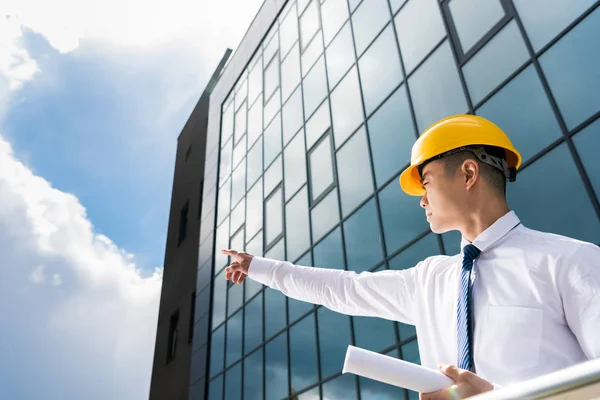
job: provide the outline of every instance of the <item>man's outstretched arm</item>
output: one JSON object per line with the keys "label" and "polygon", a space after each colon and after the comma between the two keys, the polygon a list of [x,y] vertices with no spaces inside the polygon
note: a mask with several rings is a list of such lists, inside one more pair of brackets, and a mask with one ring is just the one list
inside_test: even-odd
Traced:
{"label": "man's outstretched arm", "polygon": [[364,272],[360,274],[350,271],[299,266],[287,262],[268,259],[233,250],[222,250],[222,253],[231,256],[233,261],[226,269],[226,278],[240,284],[247,276],[254,280],[281,292],[289,297],[311,303],[322,305],[334,311],[350,315],[380,317],[413,325],[412,308],[415,292],[415,278],[416,268],[399,271]]}

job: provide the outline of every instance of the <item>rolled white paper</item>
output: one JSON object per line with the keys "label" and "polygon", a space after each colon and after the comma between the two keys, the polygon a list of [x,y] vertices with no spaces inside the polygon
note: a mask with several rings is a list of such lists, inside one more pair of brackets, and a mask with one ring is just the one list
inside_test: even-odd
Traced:
{"label": "rolled white paper", "polygon": [[423,393],[428,393],[433,392],[447,388],[454,384],[453,380],[438,371],[412,363],[395,358],[359,348],[350,345],[348,347],[342,373],[351,373],[392,385]]}

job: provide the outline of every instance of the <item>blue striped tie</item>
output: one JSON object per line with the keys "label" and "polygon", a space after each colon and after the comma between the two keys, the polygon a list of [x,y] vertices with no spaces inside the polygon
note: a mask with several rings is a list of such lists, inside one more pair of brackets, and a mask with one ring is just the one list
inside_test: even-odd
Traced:
{"label": "blue striped tie", "polygon": [[462,265],[457,312],[457,327],[458,349],[458,367],[467,370],[472,370],[471,340],[472,327],[471,324],[471,298],[470,281],[471,271],[473,267],[473,260],[477,258],[481,252],[476,246],[470,244],[465,246],[463,251],[464,255]]}

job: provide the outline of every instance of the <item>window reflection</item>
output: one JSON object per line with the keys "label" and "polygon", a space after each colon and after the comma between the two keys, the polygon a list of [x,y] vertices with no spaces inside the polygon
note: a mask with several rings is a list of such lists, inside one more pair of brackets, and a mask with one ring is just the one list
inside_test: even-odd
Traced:
{"label": "window reflection", "polygon": [[357,71],[354,66],[351,70],[334,90],[331,95],[332,119],[335,142],[335,146],[338,147],[354,132],[363,121],[363,112]]}
{"label": "window reflection", "polygon": [[346,23],[342,29],[329,46],[326,51],[327,63],[327,69],[329,84],[331,88],[335,87],[345,74],[349,70],[356,60],[354,50],[354,45],[350,23]]}
{"label": "window reflection", "polygon": [[367,116],[371,113],[390,93],[402,80],[402,73],[397,48],[396,41],[393,30],[391,23],[363,55],[359,61],[359,66],[362,90]]}
{"label": "window reflection", "polygon": [[397,180],[393,180],[390,184],[383,189],[379,194],[381,213],[387,252],[391,254],[429,228],[424,213],[421,213],[420,203],[420,198],[411,196],[406,196],[401,190]]}
{"label": "window reflection", "polygon": [[283,58],[291,48],[294,43],[298,38],[298,21],[296,11],[296,6],[297,5],[293,4],[289,13],[282,22],[280,26],[280,48]]}
{"label": "window reflection", "polygon": [[381,236],[375,200],[373,199],[362,207],[344,223],[344,231],[348,269],[359,273],[369,269],[382,260],[384,256],[382,245],[383,238]]}
{"label": "window reflection", "polygon": [[249,104],[253,104],[258,96],[262,91],[263,82],[262,63],[262,57],[257,58],[258,62],[249,73],[249,77],[248,100]]}
{"label": "window reflection", "polygon": [[316,33],[319,28],[319,18],[317,5],[316,1],[311,1],[311,3],[306,9],[300,18],[300,36],[302,45],[302,49],[305,49],[312,39]]}
{"label": "window reflection", "polygon": [[313,248],[314,262],[316,267],[335,269],[344,269],[344,264],[341,233],[339,226],[332,232],[329,235]]}
{"label": "window reflection", "polygon": [[[227,345],[226,360],[226,366],[229,366],[241,358],[242,354],[242,333],[243,329],[242,320],[242,314],[241,310],[232,317],[227,321],[227,340],[226,347]],[[241,287],[241,285],[235,285]]]}
{"label": "window reflection", "polygon": [[[229,241],[230,235],[229,224],[229,220],[227,219],[217,228],[216,235],[216,248],[220,250],[221,249],[230,247]],[[219,252],[215,253],[215,273],[218,273],[222,268],[228,264],[229,260],[228,256],[224,255]]]}
{"label": "window reflection", "polygon": [[223,375],[222,375],[210,382],[209,387],[209,392],[208,399],[211,400],[222,400],[223,398]]}
{"label": "window reflection", "polygon": [[324,50],[322,41],[319,33],[317,36],[303,52],[301,58],[302,72],[302,76],[305,77],[311,70],[319,58],[323,53]]}
{"label": "window reflection", "polygon": [[308,74],[305,79],[303,84],[304,92],[304,99],[305,115],[310,116],[327,96],[327,88],[325,68],[324,58],[322,56],[315,66]]}
{"label": "window reflection", "polygon": [[365,130],[363,125],[348,141],[337,153],[337,167],[341,200],[342,211],[344,216],[348,215],[353,210],[372,193],[374,188],[369,151]]}
{"label": "window reflection", "polygon": [[349,374],[345,374],[323,384],[322,391],[323,395],[323,399],[342,399],[346,400],[357,399],[356,384],[356,375]]}
{"label": "window reflection", "polygon": [[222,323],[225,319],[227,292],[227,282],[228,282],[225,278],[225,274],[224,269],[221,273],[216,276],[214,280],[213,303],[213,311],[212,326],[213,328],[217,326]]}
{"label": "window reflection", "polygon": [[348,18],[348,6],[346,0],[331,0],[322,4],[321,9],[321,13],[323,28],[323,34],[326,47],[327,46]]}
{"label": "window reflection", "polygon": [[287,351],[287,333],[285,332],[266,345],[265,350],[266,373],[265,378],[266,388],[265,399],[280,399],[288,396],[288,374]]}
{"label": "window reflection", "polygon": [[264,138],[264,165],[265,171],[281,151],[282,147],[281,120],[279,112],[272,123],[265,129]]}
{"label": "window reflection", "polygon": [[368,123],[369,137],[373,158],[377,187],[381,187],[388,180],[399,173],[402,167],[409,163],[411,148],[416,138],[405,86],[403,85],[369,118]]}
{"label": "window reflection", "polygon": [[[341,371],[345,358],[347,347],[351,344],[350,327],[350,318],[349,316],[334,312],[324,307],[320,307],[317,311],[319,334],[319,342],[321,369],[323,379]],[[346,398],[344,397],[329,397],[332,398]],[[351,376],[347,374],[345,376]]]}
{"label": "window reflection", "polygon": [[292,196],[305,184],[307,179],[306,168],[306,156],[304,139],[304,135],[302,129],[289,144],[287,148],[284,151],[284,155],[285,177],[284,181],[285,189],[286,201]]}
{"label": "window reflection", "polygon": [[291,376],[291,386],[297,390],[300,390],[318,381],[317,366],[316,332],[314,312],[306,317],[291,328],[289,332],[290,338],[290,354]]}
{"label": "window reflection", "polygon": [[281,188],[278,188],[265,202],[265,243],[268,245],[272,243],[283,231],[283,209]]}
{"label": "window reflection", "polygon": [[232,174],[232,184],[231,203],[234,207],[241,199],[244,195],[246,191],[246,186],[245,188],[246,180],[246,164],[245,159],[235,168]]}
{"label": "window reflection", "polygon": [[530,65],[477,110],[477,114],[489,119],[502,128],[510,138],[512,142],[522,155],[524,161],[526,161],[545,147],[562,136],[561,131],[549,101],[545,94],[540,80],[533,65]]}
{"label": "window reflection", "polygon": [[224,368],[224,355],[225,347],[224,349],[225,337],[225,324],[218,329],[212,333],[211,341],[210,356],[211,357],[210,364],[210,376],[213,377]]}
{"label": "window reflection", "polygon": [[326,136],[315,148],[309,155],[311,190],[311,201],[315,202],[334,182],[333,162],[330,137]]}
{"label": "window reflection", "polygon": [[279,63],[276,57],[270,63],[265,69],[264,80],[264,90],[265,100],[268,100],[272,96],[276,89],[279,85]]}
{"label": "window reflection", "polygon": [[286,326],[286,298],[280,291],[273,289],[267,287],[264,292],[265,300],[265,337],[267,340]]}
{"label": "window reflection", "polygon": [[[600,196],[600,163],[597,158],[597,151],[600,147],[600,118],[577,134],[574,138],[574,142],[590,181],[595,191],[596,196]],[[600,243],[597,238],[595,244]]]}
{"label": "window reflection", "polygon": [[[244,333],[245,331],[244,342],[245,355],[247,354],[263,342],[263,299],[261,295],[259,295],[252,300],[246,305],[245,310]],[[246,282],[251,281],[248,278]]]}
{"label": "window reflection", "polygon": [[243,300],[243,285],[237,284],[230,284],[228,280],[228,307],[227,305],[228,310],[227,315],[230,316],[238,310],[242,306]]}
{"label": "window reflection", "polygon": [[356,50],[359,57],[374,39],[384,26],[390,20],[389,7],[386,0],[364,0],[354,13],[352,17],[354,34],[356,46]]}
{"label": "window reflection", "polygon": [[294,92],[288,101],[283,107],[282,111],[283,125],[283,145],[285,146],[298,131],[303,126],[302,91],[300,85]]}
{"label": "window reflection", "polygon": [[449,2],[449,9],[462,47],[463,53],[467,53],[484,35],[492,29],[492,27],[504,17],[505,13],[500,0],[495,0],[483,2],[476,0],[453,0]]}
{"label": "window reflection", "polygon": [[263,172],[263,149],[262,136],[259,139],[249,151],[248,153],[247,170],[247,187],[251,188]]}
{"label": "window reflection", "polygon": [[[595,212],[580,177],[571,155],[566,145],[562,144],[541,158],[521,173],[516,181],[507,188],[507,196],[510,206],[514,209],[524,225],[534,229],[563,235],[590,242],[597,242],[600,235],[600,224],[597,219],[590,218]],[[564,210],[558,214],[556,210]]]}
{"label": "window reflection", "polygon": [[237,111],[235,119],[235,126],[234,143],[238,144],[237,143],[240,139],[246,132],[247,114],[247,106],[245,101],[243,103],[239,110]]}
{"label": "window reflection", "polygon": [[262,134],[263,128],[263,111],[262,96],[259,96],[258,100],[254,104],[249,111],[248,118],[248,146],[251,147],[259,136]]}
{"label": "window reflection", "polygon": [[[440,6],[437,0],[421,0],[419,1],[409,1],[395,17],[395,23],[402,56],[407,74],[411,72],[436,45],[443,39],[446,34],[440,11]],[[454,60],[448,60],[441,66],[454,65]],[[428,73],[428,77],[435,76]]]}
{"label": "window reflection", "polygon": [[282,73],[281,84],[282,96],[284,103],[288,99],[292,92],[299,84],[301,79],[300,66],[300,55],[298,49],[298,44],[295,44],[290,52],[283,62],[281,68]]}
{"label": "window reflection", "polygon": [[230,106],[223,111],[221,131],[222,143],[226,143],[233,133],[234,123],[234,106]]}
{"label": "window reflection", "polygon": [[304,253],[310,246],[310,232],[308,214],[308,199],[307,190],[305,186],[286,206],[286,217],[287,259],[294,260]]}
{"label": "window reflection", "polygon": [[269,195],[282,180],[283,173],[282,170],[282,157],[278,156],[277,158],[266,171],[264,175],[264,189],[265,197],[268,197]]}
{"label": "window reflection", "polygon": [[338,202],[337,191],[335,188],[319,202],[311,211],[312,230],[313,238],[313,243],[317,242],[326,233],[336,225],[339,221],[339,207]]}
{"label": "window reflection", "polygon": [[247,233],[247,238],[252,238],[262,228],[263,222],[263,204],[262,181],[260,178],[256,185],[248,192],[247,201],[246,229]]}
{"label": "window reflection", "polygon": [[329,110],[329,101],[325,100],[319,107],[317,111],[308,119],[305,126],[306,134],[307,145],[307,149],[310,149],[324,133],[328,130],[331,125],[330,115]]}
{"label": "window reflection", "polygon": [[263,354],[262,349],[260,349],[244,360],[244,398],[251,399],[263,399]]}
{"label": "window reflection", "polygon": [[[242,225],[244,221],[246,204],[245,198],[241,198],[243,199],[236,205],[234,209],[231,213],[231,231],[237,231]],[[241,243],[243,246],[243,239],[241,239]],[[240,235],[240,238],[243,238],[243,235]]]}

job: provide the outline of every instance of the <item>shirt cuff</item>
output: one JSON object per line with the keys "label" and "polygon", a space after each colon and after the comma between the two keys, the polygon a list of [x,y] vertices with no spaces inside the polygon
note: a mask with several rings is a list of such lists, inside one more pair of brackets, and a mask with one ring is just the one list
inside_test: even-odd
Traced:
{"label": "shirt cuff", "polygon": [[253,280],[263,284],[269,287],[271,281],[278,262],[275,260],[254,256],[250,264],[248,272],[248,277]]}
{"label": "shirt cuff", "polygon": [[493,390],[498,390],[503,388],[502,385],[500,385],[496,383],[492,382],[493,388]]}

